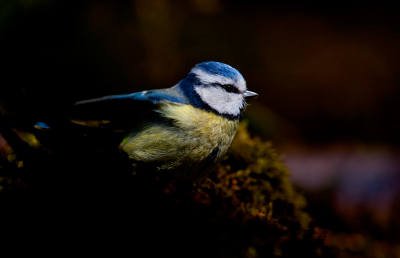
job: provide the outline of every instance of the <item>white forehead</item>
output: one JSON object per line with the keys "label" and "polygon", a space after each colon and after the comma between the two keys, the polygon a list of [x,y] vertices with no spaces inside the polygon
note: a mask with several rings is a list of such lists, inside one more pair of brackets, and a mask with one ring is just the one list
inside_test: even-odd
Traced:
{"label": "white forehead", "polygon": [[206,85],[209,84],[213,84],[215,83],[223,85],[227,85],[229,84],[235,86],[240,92],[244,92],[246,89],[246,83],[242,75],[239,72],[237,75],[234,79],[227,77],[223,75],[220,75],[208,73],[202,69],[196,67],[191,70],[191,72],[195,74],[197,78],[201,81],[201,83]]}

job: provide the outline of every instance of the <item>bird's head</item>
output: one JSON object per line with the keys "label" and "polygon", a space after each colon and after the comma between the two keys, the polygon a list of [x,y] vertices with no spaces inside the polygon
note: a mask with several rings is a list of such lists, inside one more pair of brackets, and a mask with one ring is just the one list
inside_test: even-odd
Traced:
{"label": "bird's head", "polygon": [[242,75],[234,68],[226,64],[212,61],[197,64],[183,80],[179,84],[180,89],[181,89],[194,107],[212,111],[215,113],[230,119],[237,119],[240,117],[246,106],[246,99],[257,96],[258,94],[247,90],[245,81]]}

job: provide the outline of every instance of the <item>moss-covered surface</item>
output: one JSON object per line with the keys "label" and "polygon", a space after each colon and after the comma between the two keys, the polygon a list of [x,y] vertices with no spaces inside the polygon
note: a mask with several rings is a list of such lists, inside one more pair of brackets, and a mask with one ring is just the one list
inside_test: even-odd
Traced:
{"label": "moss-covered surface", "polygon": [[53,140],[46,142],[46,147],[28,149],[30,154],[4,153],[1,162],[1,187],[0,196],[5,216],[2,223],[11,225],[11,231],[18,240],[33,244],[36,249],[42,251],[56,250],[79,251],[101,254],[107,250],[116,253],[122,252],[138,256],[152,256],[156,255],[182,257],[333,257],[332,249],[323,245],[323,239],[314,237],[314,228],[310,225],[311,219],[303,210],[306,204],[304,197],[296,191],[289,181],[289,172],[270,143],[251,137],[242,123],[226,158],[207,178],[196,184],[175,180],[170,175],[144,171],[135,171],[123,153],[101,149],[89,139],[63,139],[62,143]]}

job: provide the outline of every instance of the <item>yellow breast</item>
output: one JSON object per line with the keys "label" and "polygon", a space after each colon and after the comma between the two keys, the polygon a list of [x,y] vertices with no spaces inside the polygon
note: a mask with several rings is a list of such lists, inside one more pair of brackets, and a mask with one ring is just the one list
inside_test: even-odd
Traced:
{"label": "yellow breast", "polygon": [[[204,173],[200,170],[208,170],[209,166],[213,166],[219,161],[229,148],[236,132],[238,121],[232,121],[216,114],[199,109],[189,105],[184,105],[168,103],[164,103],[159,105],[158,111],[161,116],[170,120],[173,124],[161,123],[150,124],[138,131],[133,131],[124,141],[121,146],[135,162],[150,165],[160,170],[164,169],[172,172],[177,176],[186,179],[195,178],[197,175],[189,175],[186,173],[195,174]],[[216,149],[214,160],[209,160],[210,154]]]}

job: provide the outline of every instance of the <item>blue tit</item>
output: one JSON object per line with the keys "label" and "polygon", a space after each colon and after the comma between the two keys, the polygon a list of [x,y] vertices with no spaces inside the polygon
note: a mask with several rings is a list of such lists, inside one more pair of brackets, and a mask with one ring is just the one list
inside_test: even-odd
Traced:
{"label": "blue tit", "polygon": [[[245,100],[259,95],[247,90],[244,78],[237,70],[226,64],[211,61],[197,64],[184,79],[171,88],[145,91],[124,95],[116,95],[78,102],[72,107],[71,112],[74,123],[100,127],[117,131],[124,128],[130,128],[125,131],[125,136],[119,147],[128,154],[134,166],[138,168],[143,167],[163,171],[170,171],[175,177],[185,180],[194,182],[207,176],[223,157],[230,146],[235,135],[239,120],[247,104]],[[88,121],[91,116],[97,121]]]}

